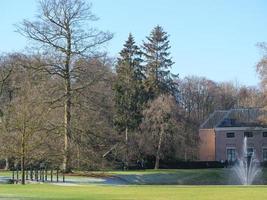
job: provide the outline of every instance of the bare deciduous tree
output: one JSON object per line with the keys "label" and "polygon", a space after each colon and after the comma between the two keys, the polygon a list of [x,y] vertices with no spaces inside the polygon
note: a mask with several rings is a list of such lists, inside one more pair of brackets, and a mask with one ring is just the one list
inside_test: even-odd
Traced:
{"label": "bare deciduous tree", "polygon": [[141,125],[145,138],[144,143],[144,147],[148,148],[148,153],[150,150],[151,155],[155,156],[155,169],[159,168],[160,159],[164,158],[164,149],[167,149],[172,146],[174,138],[180,138],[177,140],[181,141],[184,139],[184,135],[179,131],[181,123],[181,118],[179,114],[179,109],[173,97],[168,95],[161,95],[154,100],[148,103],[148,107],[144,112],[144,119]]}
{"label": "bare deciduous tree", "polygon": [[[36,77],[36,75],[28,70],[25,69],[18,65],[14,65],[15,70],[10,77],[9,89],[15,88],[16,90],[12,96],[3,106],[4,107],[4,111],[2,123],[0,123],[0,129],[1,131],[0,140],[3,145],[1,145],[0,150],[1,154],[7,157],[12,157],[16,159],[17,163],[20,163],[22,174],[22,184],[25,184],[25,168],[27,160],[40,152],[40,147],[43,142],[44,136],[43,125],[46,123],[45,116],[49,109],[43,104],[44,97],[42,93],[46,84],[41,80],[40,76]],[[13,57],[13,64],[17,60]]]}
{"label": "bare deciduous tree", "polygon": [[71,117],[72,93],[75,88],[72,87],[72,83],[75,78],[75,74],[76,72],[73,67],[75,61],[81,57],[91,55],[95,53],[101,45],[113,38],[111,33],[99,31],[95,28],[91,28],[89,23],[98,19],[91,13],[91,6],[82,0],[40,0],[40,13],[37,17],[36,21],[32,21],[24,20],[22,24],[18,26],[18,32],[33,41],[40,43],[43,55],[49,55],[49,59],[47,59],[47,63],[36,68],[41,68],[51,74],[62,78],[64,86],[64,94],[62,98],[64,101],[64,154],[62,167],[64,171],[70,171],[69,158],[69,141],[71,137]]}

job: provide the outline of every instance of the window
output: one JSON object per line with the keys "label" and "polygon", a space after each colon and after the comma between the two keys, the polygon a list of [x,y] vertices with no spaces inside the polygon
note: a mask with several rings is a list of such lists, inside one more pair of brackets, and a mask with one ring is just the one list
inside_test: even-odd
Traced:
{"label": "window", "polygon": [[236,159],[236,149],[234,148],[227,148],[227,160],[230,162],[234,162]]}
{"label": "window", "polygon": [[235,133],[233,132],[229,132],[225,135],[227,135],[227,138],[234,138],[235,137]]}
{"label": "window", "polygon": [[254,148],[247,148],[247,156],[253,156],[254,154]]}
{"label": "window", "polygon": [[251,132],[244,132],[244,137],[253,137],[253,133]]}
{"label": "window", "polygon": [[263,137],[267,137],[267,132],[263,132]]}
{"label": "window", "polygon": [[263,153],[263,161],[267,161],[267,148],[263,148],[262,155]]}

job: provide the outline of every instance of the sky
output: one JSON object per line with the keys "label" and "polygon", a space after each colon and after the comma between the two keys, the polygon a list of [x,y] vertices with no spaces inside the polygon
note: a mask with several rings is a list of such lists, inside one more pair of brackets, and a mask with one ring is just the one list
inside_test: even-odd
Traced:
{"label": "sky", "polygon": [[[267,41],[267,0],[172,0],[90,0],[93,6],[92,10],[100,19],[92,25],[102,30],[107,30],[114,33],[114,37],[108,44],[107,49],[110,55],[116,57],[121,49],[130,32],[134,35],[137,42],[140,46],[156,25],[160,25],[168,32],[171,46],[171,54],[175,64],[172,69],[172,73],[179,73],[180,77],[196,75],[205,77],[218,82],[229,81],[237,82],[243,85],[252,86],[256,86],[260,83],[255,70],[255,66],[263,54],[257,46],[257,43]],[[34,19],[37,12],[38,0],[0,0],[0,17],[1,21],[0,38],[0,53],[8,52],[21,51],[30,43],[19,34],[15,32],[15,25],[25,19]]]}

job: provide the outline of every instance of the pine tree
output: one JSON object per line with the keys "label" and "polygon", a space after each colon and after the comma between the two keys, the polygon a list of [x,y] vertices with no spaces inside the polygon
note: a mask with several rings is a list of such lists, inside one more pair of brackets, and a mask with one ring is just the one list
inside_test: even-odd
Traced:
{"label": "pine tree", "polygon": [[141,63],[142,62],[140,50],[136,44],[132,35],[130,34],[127,41],[124,45],[124,47],[120,53],[116,67],[116,71],[117,75],[114,85],[115,97],[115,108],[116,112],[115,121],[115,125],[117,129],[120,133],[123,132],[125,133],[125,148],[126,146],[125,155],[125,169],[128,165],[128,137],[129,131],[133,131],[137,128],[141,121],[142,116],[143,88],[142,84],[144,77],[142,68]]}
{"label": "pine tree", "polygon": [[147,42],[143,42],[143,51],[145,66],[145,79],[144,84],[146,92],[146,96],[147,106],[145,113],[144,122],[148,120],[147,126],[151,127],[149,133],[153,139],[157,141],[157,149],[155,154],[154,152],[155,160],[155,169],[159,169],[159,166],[162,142],[164,136],[169,131],[162,127],[170,126],[170,121],[166,119],[165,115],[168,117],[169,113],[166,114],[164,110],[161,110],[161,108],[165,107],[164,96],[173,96],[177,95],[177,86],[175,83],[173,74],[171,74],[170,69],[174,63],[171,58],[169,50],[170,48],[168,37],[168,34],[164,31],[162,27],[156,26],[152,31],[149,37],[147,37]]}
{"label": "pine tree", "polygon": [[170,69],[174,63],[171,58],[169,50],[170,48],[168,37],[168,34],[164,31],[162,27],[156,26],[152,31],[149,37],[147,37],[147,42],[144,42],[143,47],[143,52],[145,64],[145,71],[146,77],[145,84],[145,88],[147,92],[147,96],[148,100],[153,99],[162,94],[174,94],[175,90],[176,90],[176,86],[173,80],[173,76],[175,76],[170,73]]}

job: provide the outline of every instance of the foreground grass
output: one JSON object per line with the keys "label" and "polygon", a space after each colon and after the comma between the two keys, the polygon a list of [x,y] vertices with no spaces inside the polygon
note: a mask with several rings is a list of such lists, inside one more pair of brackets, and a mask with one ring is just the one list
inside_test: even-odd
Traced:
{"label": "foreground grass", "polygon": [[[159,170],[129,171],[123,172],[119,171],[103,172],[91,172],[93,177],[105,177],[116,176],[132,184],[140,184],[138,185],[119,185],[99,184],[99,185],[91,183],[86,185],[71,185],[65,186],[50,184],[31,184],[23,186],[21,185],[10,185],[0,184],[0,199],[19,200],[32,200],[36,199],[41,200],[66,200],[70,199],[77,200],[166,200],[237,200],[258,200],[267,199],[267,186],[227,186],[223,185],[219,186],[203,186],[203,185],[212,183],[219,184],[226,184],[227,180],[231,177],[230,173],[230,169],[196,169],[194,170]],[[203,184],[202,186],[187,186],[183,185],[177,186],[168,184],[186,184],[190,185],[195,184]],[[266,170],[263,170],[263,173],[261,177],[262,181],[266,179]],[[10,177],[10,172],[1,172],[0,176],[9,175]],[[140,185],[142,184],[165,184],[167,185]],[[87,176],[81,176],[80,179],[87,179]],[[76,178],[74,177],[66,177],[69,178]]]}
{"label": "foreground grass", "polygon": [[215,200],[261,200],[267,198],[267,193],[266,191],[267,187],[263,186],[255,186],[249,187],[243,186],[196,186],[198,187],[190,186],[99,186],[95,185],[85,186],[59,186],[44,184],[38,184],[34,185],[0,185],[0,199],[11,199],[18,200],[22,199],[57,200],[63,199],[84,200],[166,200]]}

